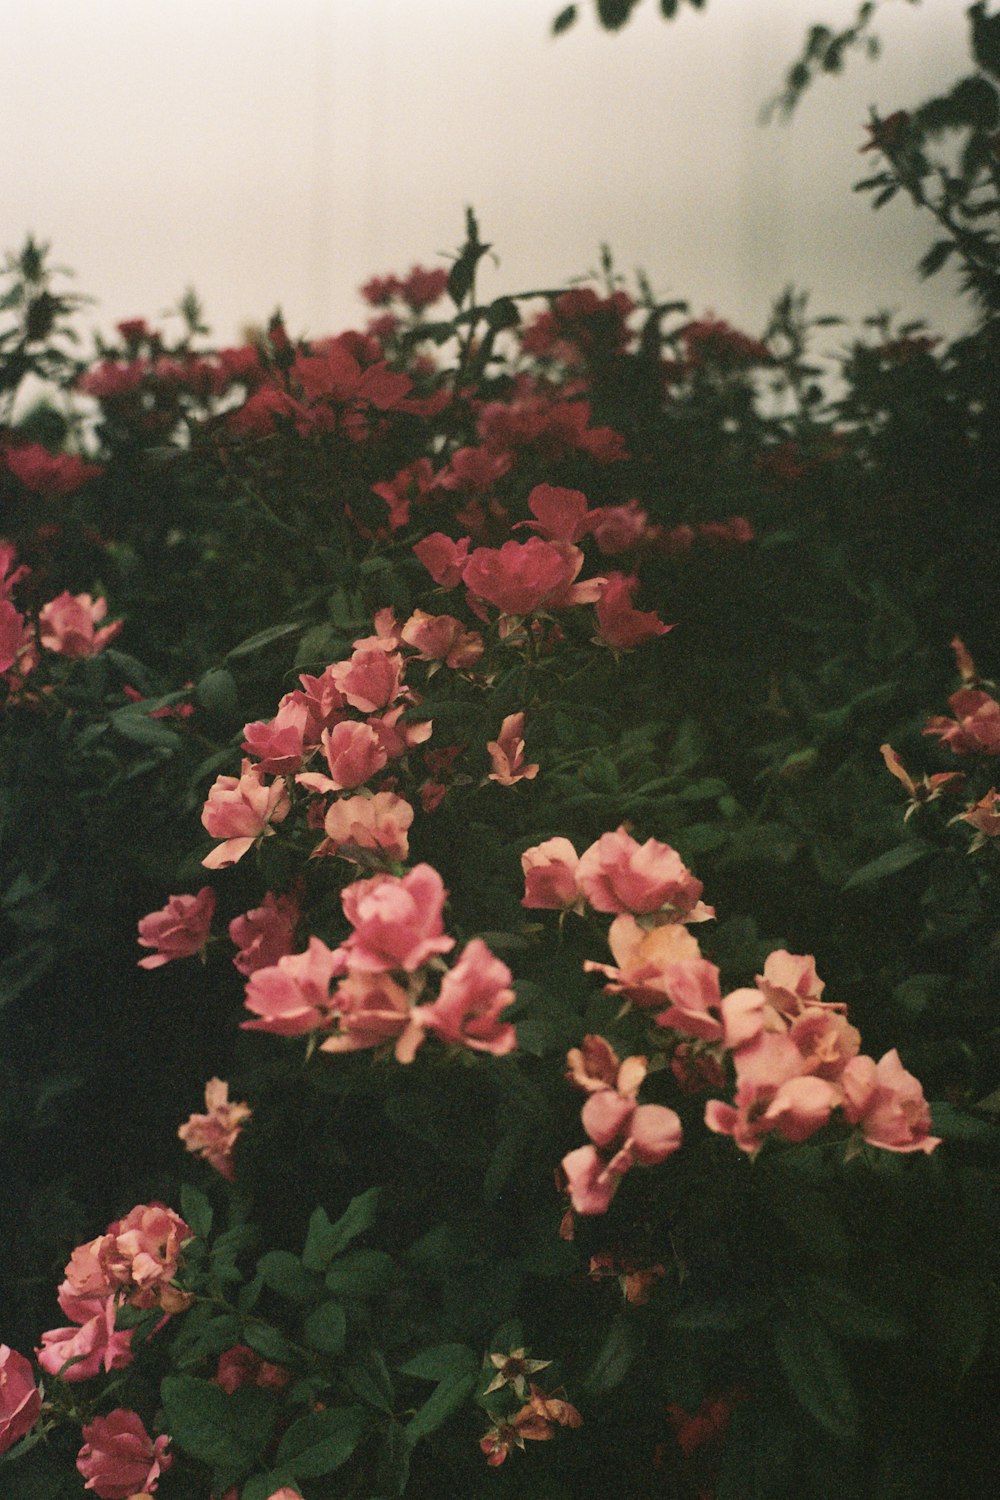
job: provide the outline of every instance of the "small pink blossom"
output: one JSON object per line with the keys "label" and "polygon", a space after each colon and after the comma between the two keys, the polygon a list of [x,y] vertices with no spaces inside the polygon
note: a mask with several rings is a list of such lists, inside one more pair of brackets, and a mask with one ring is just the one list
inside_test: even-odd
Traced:
{"label": "small pink blossom", "polygon": [[582,898],[577,886],[576,875],[579,859],[573,844],[564,837],[555,837],[524,851],[520,859],[525,879],[525,893],[520,904],[529,909],[572,910],[582,907]]}
{"label": "small pink blossom", "polygon": [[403,877],[381,874],[346,887],[342,894],[344,912],[355,931],[337,951],[337,961],[347,968],[371,972],[401,969],[411,973],[436,955],[451,951],[455,940],[445,935],[443,927],[443,908],[446,894],[440,875],[428,864],[418,864]]}
{"label": "small pink blossom", "polygon": [[515,1051],[517,1044],[514,1025],[501,1021],[501,1014],[515,999],[510,969],[477,937],[468,943],[458,961],[443,978],[438,1000],[415,1009],[412,1019],[446,1043],[461,1045],[498,1056]]}
{"label": "small pink blossom", "polygon": [[633,499],[622,505],[602,507],[591,513],[591,531],[598,548],[603,555],[611,556],[633,549],[648,537],[648,513],[640,508],[637,501]]}
{"label": "small pink blossom", "polygon": [[347,703],[362,713],[369,714],[390,706],[397,700],[402,690],[403,661],[397,652],[388,652],[376,646],[365,646],[355,650],[348,660],[333,664],[329,669],[332,680]]}
{"label": "small pink blossom", "polygon": [[433,662],[442,661],[451,669],[468,669],[476,665],[483,655],[484,643],[478,632],[467,630],[459,620],[449,615],[430,615],[418,609],[407,620],[402,629],[402,640],[417,651],[417,660]]}
{"label": "small pink blossom", "polygon": [[36,1385],[31,1365],[27,1358],[3,1343],[0,1347],[0,1454],[4,1453],[30,1431],[39,1417],[41,1406],[41,1394]]}
{"label": "small pink blossom", "polygon": [[245,1123],[252,1115],[247,1103],[230,1101],[228,1095],[228,1083],[214,1076],[205,1085],[206,1114],[193,1113],[177,1132],[187,1150],[200,1156],[230,1182],[235,1181],[235,1172],[232,1160],[232,1151]]}
{"label": "small pink blossom", "polygon": [[140,1417],[134,1411],[118,1408],[105,1417],[97,1416],[81,1430],[85,1442],[77,1457],[76,1467],[86,1482],[84,1488],[91,1491],[102,1500],[128,1500],[139,1493],[151,1494],[156,1490],[159,1477],[172,1463],[172,1456],[167,1450],[169,1438],[163,1435],[151,1440]]}
{"label": "small pink blossom", "polygon": [[245,1004],[259,1019],[241,1022],[242,1027],[285,1036],[302,1035],[329,1024],[332,1011],[330,985],[337,968],[336,956],[318,937],[312,936],[306,952],[282,956],[274,966],[256,969],[251,975],[246,989]]}
{"label": "small pink blossom", "polygon": [[33,642],[34,634],[24,615],[19,612],[9,598],[0,598],[0,673],[6,672],[17,663],[22,654]]}
{"label": "small pink blossom", "polygon": [[613,571],[605,581],[596,605],[596,610],[600,639],[615,650],[629,650],[650,639],[668,632],[674,627],[665,623],[652,611],[640,611],[634,608],[632,601],[639,580]]}
{"label": "small pink blossom", "polygon": [[248,977],[258,969],[274,966],[280,958],[294,951],[296,927],[299,919],[299,904],[293,895],[276,896],[267,891],[260,906],[231,920],[228,930],[230,939],[239,950],[232,960],[238,971]]}
{"label": "small pink blossom", "polygon": [[60,1307],[75,1326],[54,1329],[43,1333],[41,1345],[35,1352],[40,1366],[49,1374],[72,1383],[95,1377],[102,1369],[107,1372],[125,1367],[132,1362],[131,1343],[134,1331],[128,1329],[115,1331],[117,1299],[113,1292],[102,1298],[80,1298],[74,1294],[68,1282],[64,1280],[57,1295]]}
{"label": "small pink blossom", "polygon": [[487,778],[504,786],[511,786],[522,780],[531,780],[536,777],[540,768],[538,764],[524,762],[524,732],[525,716],[522,711],[508,716],[503,720],[498,739],[488,743],[487,748],[493,768]]}
{"label": "small pink blossom", "polygon": [[201,822],[212,837],[224,840],[201,861],[206,868],[219,868],[237,863],[258,839],[273,832],[273,825],[284,820],[290,810],[289,798],[282,779],[266,785],[262,769],[244,758],[240,778],[220,775],[210,790],[202,814]]}
{"label": "small pink blossom", "polygon": [[165,907],[142,918],[138,924],[138,941],[140,946],[157,950],[137,962],[145,969],[155,969],[170,961],[203,953],[209,938],[216,902],[215,893],[211,887],[205,886],[194,895],[185,894],[171,896]]}
{"label": "small pink blossom", "polygon": [[923,734],[936,736],[956,754],[1000,755],[1000,703],[983,689],[964,687],[949,697],[948,701],[955,715],[954,720],[939,715],[929,719],[923,730]]}
{"label": "small pink blossom", "polygon": [[124,623],[121,619],[97,629],[107,612],[107,602],[102,598],[95,600],[87,593],[74,596],[64,591],[41,609],[38,622],[40,644],[47,649],[70,659],[81,659],[95,656],[119,634]]}
{"label": "small pink blossom", "polygon": [[411,1022],[410,998],[406,990],[385,972],[370,973],[352,972],[340,983],[332,997],[337,1030],[321,1043],[320,1050],[333,1053],[353,1052],[394,1042],[397,1061],[411,1062],[423,1039],[422,1029]]}
{"label": "small pink blossom", "polygon": [[351,790],[361,785],[386,766],[389,756],[377,730],[370,724],[352,720],[344,720],[332,729],[323,731],[321,743],[329,774],[306,772],[299,773],[297,781],[312,791],[332,791]]}
{"label": "small pink blossom", "polygon": [[414,817],[413,807],[403,798],[391,792],[381,792],[371,796],[359,795],[338,799],[331,804],[325,816],[324,829],[332,850],[350,858],[354,857],[350,851],[368,850],[377,852],[386,860],[405,862],[409,852],[408,832]]}
{"label": "small pink blossom", "polygon": [[782,1033],[765,1032],[751,1045],[740,1049],[734,1054],[737,1076],[737,1091],[733,1107],[718,1100],[709,1101],[705,1109],[705,1124],[713,1132],[730,1135],[740,1149],[752,1155],[760,1149],[767,1134],[774,1132],[791,1142],[801,1143],[826,1125],[840,1100],[840,1091],[827,1080],[803,1073],[803,1058],[791,1038]]}
{"label": "small pink blossom", "polygon": [[865,1140],[874,1146],[901,1153],[933,1151],[942,1139],[931,1135],[931,1115],[920,1082],[903,1068],[897,1051],[893,1048],[876,1063],[871,1057],[855,1056],[844,1068],[840,1081],[844,1097],[844,1115],[851,1124],[860,1124]]}
{"label": "small pink blossom", "polygon": [[247,1345],[240,1344],[223,1351],[219,1357],[214,1382],[229,1395],[245,1385],[252,1385],[264,1389],[279,1390],[288,1384],[290,1373],[285,1367],[265,1360]]}
{"label": "small pink blossom", "polygon": [[703,886],[686,868],[674,849],[651,838],[640,847],[623,826],[617,830],[603,835],[580,856],[577,877],[579,888],[596,911],[641,914],[658,912],[667,909],[693,920],[703,915],[714,915],[713,909],[698,906]]}

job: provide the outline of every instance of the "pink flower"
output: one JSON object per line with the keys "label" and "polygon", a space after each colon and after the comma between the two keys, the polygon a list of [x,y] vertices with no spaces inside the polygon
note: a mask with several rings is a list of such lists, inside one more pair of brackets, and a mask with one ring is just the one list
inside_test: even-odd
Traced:
{"label": "pink flower", "polygon": [[657,1024],[706,1041],[720,1040],[723,1034],[723,1026],[719,1015],[722,999],[719,983],[719,969],[701,956],[664,965],[661,982],[671,1002],[670,1006],[655,1017]]}
{"label": "pink flower", "polygon": [[6,538],[0,538],[0,600],[6,600],[10,598],[15,587],[26,577],[30,575],[31,568],[24,564],[16,566],[17,561],[17,547]]}
{"label": "pink flower", "polygon": [[308,772],[298,773],[297,782],[317,792],[348,790],[358,787],[386,766],[389,756],[377,730],[371,724],[345,719],[331,730],[324,730],[321,741],[330,775]]}
{"label": "pink flower", "polygon": [[[406,800],[390,792],[381,792],[372,796],[358,795],[333,801],[326,814],[324,828],[330,844],[335,852],[368,850],[377,851],[386,860],[406,861],[408,853],[408,832],[413,820],[414,810]],[[352,858],[352,853],[348,852],[343,857]]]}
{"label": "pink flower", "polygon": [[520,904],[529,909],[573,910],[581,908],[582,901],[576,880],[578,856],[572,843],[564,837],[555,837],[524,851],[521,857],[522,868],[525,878],[525,893]]}
{"label": "pink flower", "polygon": [[220,1353],[216,1373],[212,1380],[229,1395],[248,1383],[263,1389],[281,1390],[290,1380],[290,1372],[283,1366],[266,1361],[248,1346],[240,1344],[232,1347]]}
{"label": "pink flower", "polygon": [[36,1386],[30,1361],[18,1352],[4,1344],[0,1346],[0,1453],[6,1452],[32,1428],[37,1420],[41,1409],[41,1395]]}
{"label": "pink flower", "polygon": [[525,716],[522,711],[505,717],[497,740],[488,743],[487,748],[493,769],[487,778],[504,786],[511,786],[523,779],[531,780],[536,777],[540,768],[536,763],[525,764],[524,755],[524,728]]}
{"label": "pink flower", "polygon": [[172,1210],[160,1203],[137,1205],[123,1218],[110,1224],[105,1234],[75,1250],[64,1272],[72,1292],[79,1297],[98,1296],[125,1289],[129,1303],[142,1308],[161,1306],[168,1311],[178,1310],[165,1304],[173,1301],[169,1284],[177,1274],[182,1248],[193,1236],[189,1226]]}
{"label": "pink flower", "polygon": [[356,972],[347,975],[334,993],[333,1002],[338,1030],[321,1044],[320,1051],[335,1053],[351,1052],[381,1045],[394,1040],[397,1060],[406,1063],[411,1062],[423,1039],[423,1029],[412,1023],[409,994],[385,972],[373,973]]}
{"label": "pink flower", "polygon": [[802,1056],[789,1036],[781,1033],[764,1032],[757,1040],[734,1053],[737,1076],[737,1089],[734,1107],[714,1099],[705,1106],[705,1124],[713,1132],[731,1135],[739,1148],[752,1156],[759,1150],[766,1135],[773,1131],[789,1141],[801,1143],[825,1126],[840,1100],[839,1090],[827,1080],[804,1074]]}
{"label": "pink flower", "polygon": [[151,1494],[156,1490],[159,1476],[172,1464],[172,1456],[166,1451],[170,1439],[164,1435],[151,1440],[140,1417],[134,1411],[118,1408],[104,1417],[99,1416],[82,1428],[84,1444],[78,1455],[76,1466],[86,1481],[85,1489],[93,1491],[101,1500],[127,1500],[138,1493]]}
{"label": "pink flower", "polygon": [[413,550],[418,559],[431,575],[435,583],[447,589],[455,588],[462,580],[463,571],[468,558],[470,537],[464,537],[457,543],[443,533],[437,532],[430,534],[414,545]]}
{"label": "pink flower", "polygon": [[443,931],[443,907],[446,894],[439,874],[427,864],[418,864],[402,878],[381,874],[347,887],[342,894],[344,912],[355,931],[337,951],[336,958],[346,968],[372,972],[400,969],[413,972],[435,955],[450,951],[455,942]]}
{"label": "pink flower", "polygon": [[16,664],[23,651],[33,643],[33,634],[30,625],[9,599],[0,598],[0,672],[6,672]]}
{"label": "pink flower", "polygon": [[851,1124],[860,1124],[866,1142],[884,1149],[902,1153],[918,1151],[930,1154],[941,1141],[931,1135],[931,1116],[920,1082],[903,1068],[897,1051],[893,1048],[876,1064],[871,1057],[855,1056],[844,1068],[840,1081],[844,1096],[843,1113]]}
{"label": "pink flower", "polygon": [[104,473],[102,466],[87,463],[76,454],[53,454],[39,443],[7,449],[5,456],[7,466],[30,492],[42,495],[64,497],[78,489],[88,480]]}
{"label": "pink flower", "polygon": [[583,554],[575,547],[560,546],[533,536],[525,544],[510,540],[498,549],[480,548],[471,553],[462,572],[462,578],[472,597],[492,604],[504,614],[525,615],[544,608],[561,608],[576,603],[589,602],[596,594],[596,579],[574,587],[574,581],[583,563]]}
{"label": "pink flower", "polygon": [[245,1123],[251,1116],[251,1110],[246,1103],[231,1102],[228,1097],[228,1083],[214,1076],[205,1085],[206,1114],[193,1113],[178,1130],[178,1135],[188,1151],[199,1155],[230,1182],[235,1181],[235,1173],[232,1160],[232,1151]]}
{"label": "pink flower", "polygon": [[[250,722],[244,726],[244,738],[242,748],[259,760],[259,770],[279,776],[293,774],[300,768],[306,752],[307,736],[313,727],[313,716],[310,711],[310,704],[304,694],[295,692],[284,696],[280,702],[278,712],[272,720]],[[318,740],[320,731],[317,727],[315,744]]]}
{"label": "pink flower", "polygon": [[632,599],[638,584],[638,579],[614,572],[607,577],[597,602],[596,609],[600,638],[604,643],[618,650],[631,649],[647,640],[670,631],[674,627],[661,621],[655,612],[635,610]]}
{"label": "pink flower", "polygon": [[600,972],[609,979],[604,991],[609,994],[624,994],[632,1004],[646,1009],[659,1008],[669,998],[667,975],[678,965],[702,959],[698,941],[680,921],[669,921],[648,929],[629,914],[624,912],[614,919],[608,933],[608,942],[617,967],[586,960],[583,965],[585,972]]}
{"label": "pink flower", "polygon": [[306,952],[282,956],[274,966],[256,969],[251,975],[246,989],[245,1004],[260,1019],[241,1022],[243,1029],[255,1029],[286,1036],[302,1035],[329,1024],[332,1008],[330,985],[338,967],[336,955],[317,937],[312,936]]}
{"label": "pink flower", "polygon": [[813,955],[794,955],[783,949],[771,951],[765,962],[763,975],[756,976],[755,983],[771,1006],[783,1016],[793,1017],[801,1013],[804,1005],[820,1005],[825,983],[818,976]]}
{"label": "pink flower", "polygon": [[244,758],[240,777],[219,776],[209,792],[202,814],[201,822],[212,837],[224,840],[202,860],[203,866],[214,869],[237,863],[258,839],[273,832],[272,824],[282,822],[291,808],[283,780],[266,785],[262,769]]}
{"label": "pink flower", "polygon": [[432,1003],[415,1008],[412,1019],[446,1043],[457,1044],[498,1056],[515,1051],[517,1043],[514,1025],[500,1021],[501,1014],[515,999],[510,969],[477,937],[469,942],[454,967],[444,976],[438,999]]}
{"label": "pink flower", "polygon": [[174,960],[203,953],[209,938],[216,902],[215,893],[211,887],[205,886],[195,895],[186,894],[171,896],[165,907],[142,918],[138,924],[138,941],[140,946],[158,950],[138,961],[140,967],[154,969]]}
{"label": "pink flower", "polygon": [[576,1149],[563,1158],[562,1165],[574,1211],[587,1215],[606,1212],[623,1176],[635,1165],[655,1165],[680,1149],[682,1138],[681,1122],[674,1111],[659,1105],[637,1105],[634,1096],[623,1096],[611,1089],[591,1094],[583,1108],[581,1119],[594,1144]]}
{"label": "pink flower", "polygon": [[55,1329],[43,1333],[41,1346],[35,1350],[39,1365],[48,1373],[72,1383],[92,1378],[103,1369],[107,1372],[125,1367],[132,1362],[131,1343],[133,1334],[131,1329],[115,1331],[117,1298],[113,1292],[102,1298],[80,1298],[74,1294],[68,1281],[63,1281],[58,1296],[59,1306],[75,1326]]}
{"label": "pink flower", "polygon": [[581,491],[544,484],[535,485],[527,499],[528,508],[536,518],[535,522],[526,523],[548,540],[573,544],[581,540],[588,533],[594,512],[589,511],[586,497]]}
{"label": "pink flower", "polygon": [[956,754],[973,754],[1000,755],[1000,702],[981,689],[964,687],[949,697],[949,703],[955,715],[954,721],[939,715],[929,719],[923,730],[924,735],[935,735]]}
{"label": "pink flower", "polygon": [[258,969],[275,966],[279,959],[294,951],[296,927],[299,919],[299,907],[294,897],[289,895],[276,896],[267,891],[261,906],[231,920],[228,930],[230,939],[239,950],[232,961],[239,972],[248,977]]}
{"label": "pink flower", "polygon": [[418,609],[407,620],[402,629],[402,641],[416,649],[418,661],[443,661],[451,669],[467,669],[475,666],[483,654],[484,644],[479,632],[466,630],[460,621],[449,615],[430,615]]}
{"label": "pink flower", "polygon": [[670,910],[692,920],[715,914],[712,909],[699,906],[703,885],[686,868],[674,849],[651,838],[642,847],[636,843],[623,826],[614,832],[604,834],[580,856],[577,874],[578,885],[589,902],[597,911],[642,914]]}
{"label": "pink flower", "polygon": [[40,610],[39,617],[39,638],[42,646],[69,659],[80,659],[95,656],[121,632],[124,622],[120,620],[96,629],[107,613],[107,602],[102,598],[94,600],[86,593],[74,596],[65,590]]}
{"label": "pink flower", "polygon": [[351,706],[365,714],[373,713],[394,703],[401,693],[403,662],[398,653],[386,651],[377,647],[365,647],[356,650],[347,661],[335,663],[328,669],[336,687]]}
{"label": "pink flower", "polygon": [[969,806],[955,821],[966,821],[976,830],[977,837],[970,846],[970,851],[979,847],[986,839],[1000,836],[1000,795],[995,788],[991,788],[979,801]]}
{"label": "pink flower", "polygon": [[600,553],[610,556],[630,550],[647,538],[648,528],[648,513],[639,508],[637,500],[632,499],[624,505],[602,507],[591,513],[591,530]]}

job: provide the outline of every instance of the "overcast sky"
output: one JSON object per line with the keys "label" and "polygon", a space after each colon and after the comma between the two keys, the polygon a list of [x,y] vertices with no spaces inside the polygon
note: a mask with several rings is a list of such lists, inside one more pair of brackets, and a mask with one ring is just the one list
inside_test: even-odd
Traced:
{"label": "overcast sky", "polygon": [[435,264],[461,241],[464,206],[472,203],[501,263],[485,277],[484,295],[564,283],[595,265],[606,240],[623,272],[643,266],[656,291],[759,332],[774,296],[789,282],[811,291],[814,311],[860,316],[888,307],[954,333],[968,321],[947,278],[919,284],[912,269],[933,235],[914,210],[899,201],[876,213],[850,186],[873,162],[858,153],[870,104],[885,114],[951,84],[967,66],[965,5],[958,0],[884,0],[877,20],[885,51],[876,64],[858,57],[840,79],[823,80],[808,92],[790,125],[759,126],[758,115],[813,20],[846,25],[857,0],[714,0],[666,25],[648,0],[619,35],[603,33],[583,0],[580,22],[560,39],[548,33],[562,0],[1,0],[4,56],[0,109],[4,153],[1,248],[16,249],[28,231],[52,243],[56,259],[76,269],[78,289],[98,297],[90,321],[105,328],[123,317],[157,317],[193,284],[221,341],[281,305],[293,332],[327,333],[361,321],[356,287],[370,275]]}

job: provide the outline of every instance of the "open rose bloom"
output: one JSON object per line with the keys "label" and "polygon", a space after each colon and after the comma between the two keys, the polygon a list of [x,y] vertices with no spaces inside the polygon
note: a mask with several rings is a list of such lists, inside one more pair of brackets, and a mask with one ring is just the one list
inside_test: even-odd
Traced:
{"label": "open rose bloom", "polygon": [[38,1419],[41,1409],[41,1394],[37,1388],[30,1363],[23,1355],[4,1344],[0,1346],[0,1454],[4,1453],[29,1432]]}
{"label": "open rose bloom", "polygon": [[104,1417],[98,1416],[83,1428],[84,1444],[78,1455],[76,1466],[85,1481],[84,1488],[103,1500],[128,1500],[140,1493],[152,1494],[156,1491],[160,1474],[171,1466],[173,1459],[168,1450],[169,1437],[162,1435],[152,1440],[137,1412],[119,1408]]}

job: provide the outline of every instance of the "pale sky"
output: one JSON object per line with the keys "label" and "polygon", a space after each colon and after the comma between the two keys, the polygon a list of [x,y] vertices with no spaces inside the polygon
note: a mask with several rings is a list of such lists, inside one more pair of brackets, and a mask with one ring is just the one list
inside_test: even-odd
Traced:
{"label": "pale sky", "polygon": [[472,204],[501,261],[484,276],[484,296],[564,283],[595,265],[605,240],[623,272],[643,266],[659,296],[687,298],[695,315],[709,310],[757,333],[773,299],[789,281],[811,291],[813,311],[859,317],[886,307],[955,333],[970,319],[944,275],[921,285],[913,270],[934,229],[899,200],[876,213],[850,187],[874,161],[858,154],[870,104],[887,115],[951,84],[967,67],[965,0],[883,0],[877,26],[885,47],[880,61],[852,60],[845,75],[813,86],[790,124],[761,127],[756,118],[813,21],[844,26],[856,12],[856,0],[714,0],[666,25],[648,0],[617,36],[600,31],[585,0],[576,27],[558,40],[548,33],[563,0],[0,0],[3,42],[0,130],[5,144],[0,249],[17,249],[29,229],[76,271],[76,287],[99,299],[87,321],[105,329],[125,316],[155,319],[194,285],[220,342],[281,306],[293,333],[324,334],[364,320],[355,288],[371,275],[435,264],[461,241],[465,204]]}

